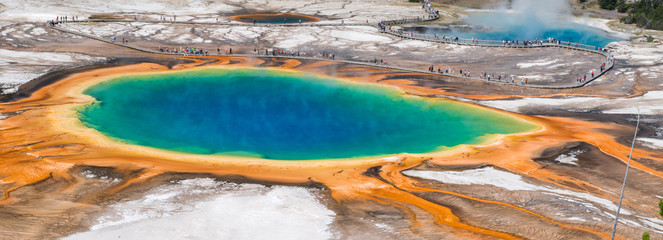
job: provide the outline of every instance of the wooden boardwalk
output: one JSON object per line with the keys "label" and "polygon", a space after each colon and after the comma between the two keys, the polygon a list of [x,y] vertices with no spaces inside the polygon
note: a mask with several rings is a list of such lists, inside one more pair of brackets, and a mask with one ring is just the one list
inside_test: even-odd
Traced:
{"label": "wooden boardwalk", "polygon": [[[525,45],[506,45],[499,41],[490,41],[483,40],[476,43],[468,39],[448,40],[444,40],[432,35],[414,34],[401,33],[392,31],[385,31],[386,27],[393,25],[433,21],[439,18],[429,18],[425,19],[417,18],[413,19],[407,19],[383,21],[378,24],[374,25],[366,23],[287,23],[281,24],[226,22],[160,21],[154,21],[111,19],[93,19],[80,21],[68,21],[65,23],[85,23],[89,22],[110,23],[129,23],[134,22],[158,24],[181,24],[202,25],[262,27],[313,27],[336,26],[372,26],[377,27],[380,33],[406,39],[421,41],[477,47],[506,48],[520,48],[524,49],[553,47],[585,52],[600,55],[607,59],[611,58],[608,52],[591,49],[585,46],[576,48],[575,44],[566,44],[546,43]],[[226,55],[210,54],[207,56],[235,56],[259,58],[282,58],[295,59],[328,61],[396,70],[410,72],[424,73],[434,75],[475,80],[499,84],[511,85],[531,88],[554,89],[563,89],[576,88],[585,86],[601,76],[613,68],[615,61],[606,61],[606,66],[603,72],[596,72],[595,76],[581,83],[574,84],[575,80],[569,82],[573,84],[551,86],[550,85],[522,84],[498,81],[490,81],[484,78],[474,77],[469,77],[461,75],[433,72],[418,69],[401,67],[367,62],[347,60],[340,60],[312,57],[273,55],[239,54]],[[58,27],[62,22],[56,25],[47,24],[49,28],[59,31],[75,35],[92,39],[142,52],[154,54],[183,56],[185,54],[164,52],[123,43],[118,43],[96,36],[91,35],[60,27]],[[193,57],[206,57],[202,55],[186,55]]]}

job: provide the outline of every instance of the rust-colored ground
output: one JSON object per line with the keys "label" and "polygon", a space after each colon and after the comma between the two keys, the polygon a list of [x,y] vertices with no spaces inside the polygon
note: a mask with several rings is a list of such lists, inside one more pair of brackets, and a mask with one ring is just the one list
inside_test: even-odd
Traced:
{"label": "rust-colored ground", "polygon": [[[628,160],[629,147],[619,143],[608,132],[629,132],[633,128],[611,123],[603,123],[570,118],[529,116],[500,111],[504,114],[510,114],[542,126],[538,131],[497,137],[494,142],[485,145],[461,146],[435,153],[411,155],[403,154],[393,158],[343,160],[279,161],[232,157],[185,154],[115,142],[96,131],[83,126],[76,116],[75,107],[88,103],[94,99],[81,93],[86,88],[97,83],[120,75],[174,71],[204,67],[266,67],[310,72],[355,81],[378,83],[396,86],[411,94],[424,95],[446,95],[445,91],[416,86],[416,81],[405,79],[384,79],[394,72],[326,62],[301,62],[297,60],[220,57],[205,59],[194,59],[193,63],[177,65],[171,69],[153,62],[93,70],[74,74],[35,92],[28,98],[0,104],[0,112],[10,117],[0,121],[0,189],[4,194],[0,201],[0,206],[11,206],[21,197],[12,195],[16,190],[49,179],[64,179],[68,184],[63,193],[78,183],[70,170],[79,166],[112,167],[115,171],[135,173],[124,178],[122,183],[105,192],[110,195],[164,173],[204,173],[219,176],[240,176],[256,181],[286,184],[320,183],[330,189],[331,195],[338,203],[364,201],[393,206],[408,214],[411,228],[432,228],[455,238],[493,238],[516,239],[533,237],[506,228],[497,228],[464,220],[444,204],[422,196],[428,193],[440,193],[483,204],[493,205],[512,210],[528,221],[539,221],[542,231],[561,232],[570,238],[585,239],[608,238],[609,229],[589,225],[564,223],[549,216],[508,203],[474,197],[433,187],[401,174],[401,171],[419,166],[423,163],[436,166],[490,165],[560,187],[593,194],[614,201],[616,197],[592,183],[546,168],[540,163],[532,160],[551,147],[559,147],[571,142],[584,142],[595,146],[606,154],[622,161]],[[636,149],[631,167],[663,179],[663,173],[638,161],[644,159],[660,162],[663,158],[662,154]],[[474,99],[487,99],[495,97],[475,95]],[[643,206],[631,205],[635,210]]]}

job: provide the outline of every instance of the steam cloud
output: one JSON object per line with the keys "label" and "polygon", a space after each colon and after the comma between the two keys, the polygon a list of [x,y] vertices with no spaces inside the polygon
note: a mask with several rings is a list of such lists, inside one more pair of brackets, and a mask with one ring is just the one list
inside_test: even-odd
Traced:
{"label": "steam cloud", "polygon": [[493,40],[531,40],[538,38],[554,37],[563,40],[568,40],[582,42],[603,42],[598,35],[604,35],[586,25],[576,24],[571,21],[574,17],[571,13],[571,6],[568,0],[512,0],[510,7],[505,4],[499,7],[494,11],[487,13],[472,14],[464,20],[470,25],[487,27],[491,31],[505,32],[504,36],[490,36],[497,37]]}
{"label": "steam cloud", "polygon": [[542,34],[545,29],[549,29],[553,27],[561,25],[571,17],[570,10],[570,4],[564,0],[513,0],[509,10],[507,5],[502,5],[494,13],[486,14],[476,14],[465,20],[472,25],[484,26],[493,29],[507,29],[515,26],[520,28],[525,37],[533,38]]}

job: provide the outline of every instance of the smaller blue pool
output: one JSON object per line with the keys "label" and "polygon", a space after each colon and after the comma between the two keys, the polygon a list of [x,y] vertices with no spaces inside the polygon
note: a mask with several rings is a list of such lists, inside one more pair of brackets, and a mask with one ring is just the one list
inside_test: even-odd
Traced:
{"label": "smaller blue pool", "polygon": [[405,27],[404,31],[411,31],[416,33],[452,37],[457,37],[463,39],[469,39],[476,38],[480,40],[507,40],[518,41],[553,38],[566,42],[576,43],[598,47],[603,47],[612,42],[621,40],[600,29],[568,21],[556,20],[554,21],[537,19],[516,14],[490,13],[477,13],[471,15],[464,19],[466,23],[472,27],[434,26]]}

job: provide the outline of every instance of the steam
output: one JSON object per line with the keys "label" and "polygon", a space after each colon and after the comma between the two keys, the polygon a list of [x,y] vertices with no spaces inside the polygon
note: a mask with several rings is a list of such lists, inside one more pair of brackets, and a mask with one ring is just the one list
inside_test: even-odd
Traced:
{"label": "steam", "polygon": [[469,17],[466,20],[469,24],[487,27],[491,29],[502,29],[516,26],[524,29],[521,31],[532,34],[525,34],[528,36],[535,36],[543,32],[544,29],[548,29],[552,27],[559,26],[572,17],[570,13],[570,5],[568,1],[552,0],[513,0],[511,6],[505,5],[499,6],[494,12],[483,14],[476,14]]}
{"label": "steam", "polygon": [[533,20],[537,22],[549,24],[559,23],[559,22],[571,17],[571,8],[568,1],[552,0],[513,0],[511,7],[514,12],[525,19]]}
{"label": "steam", "polygon": [[605,34],[596,29],[586,25],[577,24],[573,22],[574,17],[571,13],[572,9],[569,1],[561,0],[512,0],[510,4],[504,4],[489,12],[482,12],[472,13],[464,19],[466,23],[475,26],[481,26],[485,28],[484,31],[495,32],[501,32],[505,33],[501,35],[482,36],[488,37],[492,40],[534,40],[535,38],[542,39],[549,37],[557,38],[563,41],[568,40],[575,42],[587,43],[594,42],[602,42],[599,38]]}

